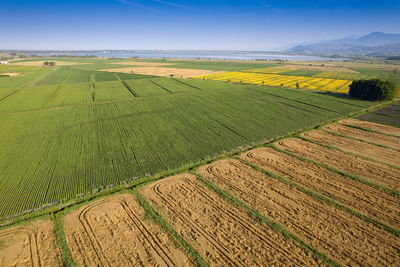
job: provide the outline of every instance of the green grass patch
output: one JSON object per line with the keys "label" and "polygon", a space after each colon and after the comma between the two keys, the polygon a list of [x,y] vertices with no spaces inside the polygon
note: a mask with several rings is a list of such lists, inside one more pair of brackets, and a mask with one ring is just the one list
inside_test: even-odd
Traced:
{"label": "green grass patch", "polygon": [[60,245],[61,245],[63,262],[63,266],[68,267],[74,267],[76,266],[72,258],[71,253],[66,241],[64,232],[62,224],[62,221],[61,214],[54,214],[53,212],[52,217],[53,221],[55,225],[57,239]]}

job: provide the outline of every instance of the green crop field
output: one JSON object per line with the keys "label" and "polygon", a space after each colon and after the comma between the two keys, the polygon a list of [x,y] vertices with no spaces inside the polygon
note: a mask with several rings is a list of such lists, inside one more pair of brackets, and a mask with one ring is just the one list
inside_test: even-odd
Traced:
{"label": "green crop field", "polygon": [[[245,146],[265,141],[274,137],[310,126],[376,105],[372,102],[351,99],[344,95],[312,92],[300,90],[187,79],[179,79],[95,71],[95,59],[81,59],[88,63],[89,69],[84,69],[85,65],[52,68],[38,67],[7,66],[7,72],[22,72],[18,77],[0,77],[0,167],[0,218],[16,215],[87,194],[105,186],[117,185],[123,182],[183,166]],[[212,67],[210,62],[181,62],[182,67],[189,68],[236,70],[263,65],[256,63],[241,63],[237,65],[218,62]],[[99,65],[107,64],[107,60],[97,60]]]}

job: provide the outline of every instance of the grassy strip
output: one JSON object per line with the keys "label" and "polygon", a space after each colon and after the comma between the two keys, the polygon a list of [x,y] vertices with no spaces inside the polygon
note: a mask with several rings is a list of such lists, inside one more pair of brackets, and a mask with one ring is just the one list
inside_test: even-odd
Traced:
{"label": "grassy strip", "polygon": [[392,148],[385,145],[378,144],[368,141],[358,138],[346,135],[336,132],[333,131],[320,128],[318,129],[320,130],[329,133],[333,135],[339,136],[345,138],[354,140],[358,141],[372,145],[383,148],[393,150],[399,152],[400,152],[398,149]]}
{"label": "grassy strip", "polygon": [[224,199],[228,201],[235,206],[242,208],[253,218],[257,219],[261,223],[267,224],[270,228],[279,233],[280,233],[287,238],[292,240],[301,245],[302,247],[311,252],[321,259],[327,263],[332,266],[341,266],[335,262],[322,253],[307,244],[299,238],[289,232],[281,225],[271,220],[257,212],[226,191],[218,187],[211,182],[195,172],[190,172],[194,175],[200,180],[208,187],[215,192]]}
{"label": "grassy strip", "polygon": [[76,266],[73,260],[71,255],[70,250],[66,242],[66,241],[62,224],[60,218],[61,214],[56,214],[52,213],[52,218],[55,225],[56,231],[57,239],[62,248],[63,264],[63,266],[70,267],[74,267]]}
{"label": "grassy strip", "polygon": [[345,151],[339,148],[333,146],[320,143],[310,139],[308,139],[300,135],[298,135],[294,137],[296,137],[308,142],[318,145],[328,148],[333,149],[339,151],[343,153],[350,154],[354,156],[359,157],[366,160],[381,164],[383,164],[392,168],[400,170],[400,167],[395,166],[387,163],[380,162],[374,159],[369,158],[362,155],[360,155],[350,152]]}
{"label": "grassy strip", "polygon": [[400,138],[400,136],[391,134],[378,131],[374,130],[361,127],[347,124],[343,123],[340,123],[343,125],[347,127],[349,127],[365,131],[369,132],[376,133],[392,137]]}
{"label": "grassy strip", "polygon": [[297,154],[281,149],[277,147],[272,143],[266,145],[266,147],[271,147],[280,152],[298,159],[305,162],[309,162],[326,169],[334,173],[336,173],[346,178],[348,178],[369,186],[376,188],[392,195],[400,198],[400,191],[394,189],[388,188],[384,186],[370,182],[359,177],[355,175],[345,172],[339,170],[335,168],[325,164],[317,162],[311,159],[306,158]]}
{"label": "grassy strip", "polygon": [[334,200],[319,193],[313,191],[309,189],[291,181],[290,179],[284,178],[272,172],[266,170],[254,164],[236,157],[234,158],[239,160],[243,163],[251,167],[255,170],[263,173],[281,182],[288,184],[293,187],[297,188],[300,191],[306,194],[323,203],[326,203],[344,210],[349,213],[358,217],[365,221],[369,222],[387,231],[396,236],[400,236],[400,231],[383,223],[362,214],[337,202]]}
{"label": "grassy strip", "polygon": [[123,84],[134,97],[139,97],[137,95],[132,89],[126,82],[127,81],[122,80],[121,81]]}
{"label": "grassy strip", "polygon": [[137,191],[138,190],[133,190],[134,195],[137,197],[138,201],[143,207],[145,210],[146,214],[148,214],[157,223],[171,234],[189,253],[197,262],[199,266],[205,266],[203,267],[209,266],[203,258],[174,230],[160,215]]}

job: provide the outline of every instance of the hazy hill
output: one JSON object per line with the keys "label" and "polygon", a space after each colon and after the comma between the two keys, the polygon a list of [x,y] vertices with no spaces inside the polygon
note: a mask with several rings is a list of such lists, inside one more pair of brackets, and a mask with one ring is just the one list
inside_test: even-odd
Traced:
{"label": "hazy hill", "polygon": [[294,53],[316,55],[363,55],[386,56],[400,55],[400,34],[391,34],[379,32],[375,32],[365,36],[357,37],[351,37],[340,39],[302,45],[298,45],[288,50],[288,52]]}

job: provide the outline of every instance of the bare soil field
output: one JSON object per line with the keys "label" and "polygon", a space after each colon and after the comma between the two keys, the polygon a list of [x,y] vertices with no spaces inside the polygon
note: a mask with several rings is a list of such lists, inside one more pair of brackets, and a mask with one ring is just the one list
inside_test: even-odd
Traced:
{"label": "bare soil field", "polygon": [[362,120],[369,121],[382,124],[386,124],[400,128],[400,123],[399,118],[375,113],[366,113],[368,114],[363,114],[357,117]]}
{"label": "bare soil field", "polygon": [[169,77],[172,75],[179,78],[187,78],[196,76],[200,76],[218,73],[222,71],[199,70],[200,69],[189,69],[177,68],[157,67],[139,67],[125,68],[105,69],[100,71],[118,72],[125,73],[133,74],[153,75],[158,76]]}
{"label": "bare soil field", "polygon": [[365,266],[392,265],[400,262],[400,238],[395,236],[390,233],[343,210],[319,201],[288,184],[281,182],[251,168],[237,160],[221,160],[200,168],[197,172],[211,181],[224,190],[228,191],[265,216],[281,224],[304,241],[340,264],[347,265],[361,265]]}
{"label": "bare soil field", "polygon": [[[43,66],[43,63],[46,61],[20,61],[22,62],[17,62],[9,63],[13,65],[28,66]],[[87,64],[89,63],[75,62],[61,61],[51,60],[51,62],[55,62],[56,66],[72,65],[76,65]]]}
{"label": "bare soil field", "polygon": [[391,167],[380,163],[369,161],[353,155],[329,148],[321,146],[296,138],[288,138],[275,143],[274,145],[278,148],[285,150],[326,165],[333,167],[338,170],[359,176],[361,178],[370,182],[378,184],[393,189],[400,190],[400,170]]}
{"label": "bare soil field", "polygon": [[336,147],[346,152],[350,152],[352,153],[370,158],[380,162],[400,167],[400,152],[393,150],[380,147],[359,141],[335,135],[329,133],[324,131],[318,130],[314,130],[301,134],[301,136],[309,140],[315,141],[319,143]]}
{"label": "bare soil field", "polygon": [[3,229],[0,232],[0,266],[62,266],[62,261],[61,250],[57,243],[54,224],[49,220],[41,220],[39,221],[35,221],[25,225],[21,225]]}
{"label": "bare soil field", "polygon": [[63,222],[66,240],[71,252],[72,257],[76,263],[82,266],[101,266],[105,265],[112,266],[187,266],[194,265],[193,260],[189,258],[183,248],[178,247],[172,237],[153,221],[149,219],[144,219],[145,213],[131,194],[123,194],[93,202],[65,216]]}
{"label": "bare soil field", "polygon": [[332,172],[309,162],[302,161],[291,156],[280,152],[272,148],[257,148],[249,151],[243,154],[241,158],[257,165],[268,171],[275,173],[282,177],[288,178],[297,183],[313,191],[327,196],[336,201],[354,209],[370,217],[387,224],[395,228],[400,229],[400,199],[397,198],[385,192]]}
{"label": "bare soil field", "polygon": [[322,129],[331,132],[337,133],[348,136],[360,139],[369,142],[380,145],[386,146],[393,149],[400,150],[400,138],[390,136],[373,132],[366,131],[350,127],[340,124],[328,124],[320,128]]}
{"label": "bare soil field", "polygon": [[325,265],[322,261],[293,241],[274,231],[268,227],[251,218],[243,211],[227,203],[214,192],[209,189],[192,174],[183,174],[177,176],[166,178],[143,188],[140,192],[161,214],[174,228],[210,265],[227,266],[294,265],[308,266],[315,265]]}
{"label": "bare soil field", "polygon": [[398,136],[400,137],[400,128],[394,127],[389,126],[372,122],[355,119],[345,119],[338,122],[345,125],[350,125],[375,131]]}

